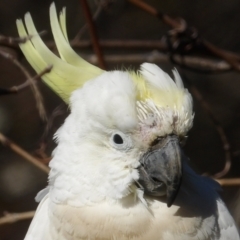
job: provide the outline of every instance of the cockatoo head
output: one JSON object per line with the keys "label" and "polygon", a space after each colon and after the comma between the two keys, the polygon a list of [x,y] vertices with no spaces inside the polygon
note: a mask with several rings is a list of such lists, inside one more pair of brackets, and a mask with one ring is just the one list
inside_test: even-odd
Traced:
{"label": "cockatoo head", "polygon": [[51,170],[49,177],[50,191],[50,196],[54,202],[64,202],[76,206],[84,204],[92,204],[105,200],[122,201],[132,195],[140,197],[141,189],[147,194],[166,197],[169,206],[173,203],[181,182],[181,162],[182,154],[179,144],[185,137],[192,124],[193,119],[191,94],[184,88],[181,79],[177,71],[173,70],[174,80],[157,66],[149,63],[142,64],[139,71],[104,71],[86,62],[75,53],[68,42],[65,23],[65,8],[61,13],[58,21],[54,3],[50,8],[50,16],[53,35],[61,58],[59,58],[50,51],[39,37],[29,13],[25,15],[26,30],[21,20],[16,21],[20,37],[31,35],[31,39],[20,46],[28,61],[37,72],[41,71],[49,64],[54,64],[51,73],[44,75],[43,80],[70,105],[71,113],[63,125],[56,134],[58,145],[53,154],[53,158],[50,164]]}

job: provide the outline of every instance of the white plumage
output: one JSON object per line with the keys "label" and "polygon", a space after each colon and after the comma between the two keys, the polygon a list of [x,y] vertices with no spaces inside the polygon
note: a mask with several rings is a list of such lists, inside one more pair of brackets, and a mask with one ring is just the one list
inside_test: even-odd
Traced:
{"label": "white plumage", "polygon": [[[82,89],[75,90],[71,98],[71,114],[56,134],[58,145],[54,152],[53,159],[50,164],[51,170],[49,177],[49,192],[41,203],[27,235],[26,240],[49,239],[136,239],[167,240],[208,239],[235,240],[239,239],[237,230],[232,219],[225,206],[216,193],[214,184],[208,180],[194,174],[189,167],[185,166],[183,173],[183,181],[180,191],[176,200],[176,204],[169,208],[162,202],[151,197],[142,196],[141,191],[135,187],[134,183],[138,178],[138,173],[136,169],[140,155],[145,151],[152,136],[152,132],[147,123],[144,129],[139,130],[136,101],[135,102],[136,90],[128,73],[118,72],[106,73],[84,85]],[[126,138],[125,145],[118,149],[112,146],[111,137],[114,132],[120,132]],[[158,129],[154,129],[154,135],[158,133]],[[186,108],[185,112],[192,111]],[[170,113],[168,121],[172,117]]]}
{"label": "white plumage", "polygon": [[[70,104],[71,112],[63,125],[56,134],[57,146],[53,153],[53,158],[50,163],[49,186],[36,197],[41,201],[27,234],[25,240],[115,240],[228,240],[238,240],[239,236],[234,221],[217,193],[217,184],[210,180],[197,175],[191,170],[183,158],[182,165],[182,182],[173,205],[169,208],[166,204],[166,196],[168,192],[159,197],[149,194],[144,194],[144,188],[139,188],[140,171],[140,159],[147,154],[158,152],[157,146],[162,144],[162,149],[168,148],[170,140],[166,143],[161,142],[167,137],[174,135],[176,139],[185,137],[192,125],[193,117],[191,96],[185,88],[178,73],[174,71],[175,82],[155,64],[144,63],[138,73],[118,71],[106,72],[91,66],[76,55],[68,44],[65,22],[65,9],[60,16],[60,27],[57,18],[53,4],[50,11],[52,28],[62,60],[49,52],[38,35],[21,47],[28,60],[38,73],[48,62],[55,64],[53,73],[44,77],[45,81],[61,96],[68,102],[68,98],[71,93]],[[29,34],[37,34],[29,14],[25,19]],[[22,22],[18,20],[18,27],[21,37],[27,34]],[[166,168],[160,169],[159,175],[168,177],[168,162],[165,162]],[[64,88],[68,85],[68,79],[71,86],[64,93]],[[76,83],[78,74],[80,83]],[[146,170],[150,177],[151,171]],[[166,183],[166,188],[172,183]],[[65,74],[72,70],[70,75]],[[160,186],[161,194],[163,190]]]}

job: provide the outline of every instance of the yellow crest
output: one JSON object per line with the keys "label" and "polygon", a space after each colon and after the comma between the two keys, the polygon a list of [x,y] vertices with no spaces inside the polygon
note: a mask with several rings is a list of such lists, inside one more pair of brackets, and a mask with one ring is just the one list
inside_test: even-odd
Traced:
{"label": "yellow crest", "polygon": [[59,20],[57,16],[55,4],[53,2],[50,7],[50,18],[51,28],[58,51],[61,59],[49,50],[40,37],[35,27],[32,18],[28,12],[25,16],[25,27],[22,20],[17,20],[17,26],[20,37],[33,36],[26,43],[20,44],[20,48],[28,61],[38,74],[49,65],[53,65],[53,68],[50,73],[44,75],[42,78],[47,85],[55,92],[67,103],[69,103],[69,99],[72,92],[83,85],[87,81],[96,77],[103,73],[104,71],[82,59],[71,47],[68,40],[66,29],[66,12],[65,7],[61,13],[60,12]]}

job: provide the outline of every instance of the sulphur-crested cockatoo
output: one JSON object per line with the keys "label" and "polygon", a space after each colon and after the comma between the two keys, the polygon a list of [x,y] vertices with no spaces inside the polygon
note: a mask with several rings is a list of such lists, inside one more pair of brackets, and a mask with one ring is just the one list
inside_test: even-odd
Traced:
{"label": "sulphur-crested cockatoo", "polygon": [[18,31],[21,38],[31,34],[32,38],[20,46],[28,61],[39,74],[47,65],[54,64],[51,72],[43,76],[43,80],[70,105],[71,112],[63,125],[56,133],[57,147],[53,153],[53,158],[50,163],[49,186],[38,194],[37,198],[41,201],[26,236],[26,240],[173,240],[238,240],[239,235],[233,219],[216,191],[217,187],[215,183],[195,174],[188,165],[180,146],[192,124],[193,119],[191,94],[184,88],[181,78],[175,69],[173,73],[175,82],[155,64],[143,63],[138,72],[128,71],[104,71],[88,63],[78,56],[69,45],[65,22],[65,8],[60,14],[58,19],[54,3],[50,8],[51,27],[60,58],[53,54],[42,41],[35,28],[29,13],[25,15],[25,28],[21,20],[17,20]]}

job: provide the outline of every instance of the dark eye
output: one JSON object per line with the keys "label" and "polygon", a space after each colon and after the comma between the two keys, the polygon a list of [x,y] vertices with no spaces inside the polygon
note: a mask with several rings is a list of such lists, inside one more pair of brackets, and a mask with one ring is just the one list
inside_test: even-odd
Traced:
{"label": "dark eye", "polygon": [[113,136],[113,140],[115,144],[123,144],[123,139],[119,134],[116,134]]}
{"label": "dark eye", "polygon": [[110,138],[110,143],[115,149],[123,151],[127,151],[132,148],[132,141],[130,135],[124,133],[119,131],[113,132]]}

